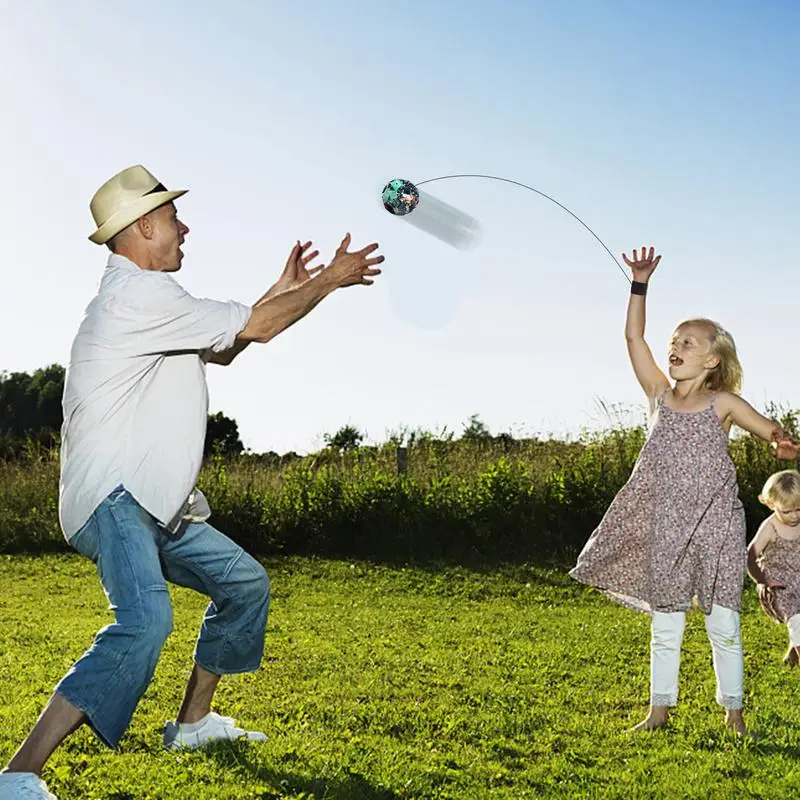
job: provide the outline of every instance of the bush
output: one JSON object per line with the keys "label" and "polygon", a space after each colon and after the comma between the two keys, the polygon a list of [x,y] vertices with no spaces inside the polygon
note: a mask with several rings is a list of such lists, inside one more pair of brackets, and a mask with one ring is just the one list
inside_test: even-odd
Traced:
{"label": "bush", "polygon": [[[314,456],[299,458],[212,455],[205,463],[199,483],[213,509],[212,523],[256,555],[290,554],[403,562],[448,561],[485,564],[520,561],[554,564],[571,563],[630,474],[646,435],[643,427],[633,425],[584,435],[576,441],[470,437],[457,441],[421,436],[408,445],[408,471],[398,475],[395,445],[324,450]],[[66,548],[58,523],[58,453],[31,444],[21,459],[0,463],[0,553]],[[774,459],[765,444],[747,435],[732,439],[730,449],[738,470],[741,493],[751,535],[767,512],[756,498],[768,474],[787,465]],[[784,415],[781,423],[791,428],[795,417]]]}

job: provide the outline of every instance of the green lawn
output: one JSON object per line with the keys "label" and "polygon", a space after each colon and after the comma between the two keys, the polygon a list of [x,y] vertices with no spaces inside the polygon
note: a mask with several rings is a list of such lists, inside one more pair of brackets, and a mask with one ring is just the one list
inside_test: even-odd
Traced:
{"label": "green lawn", "polygon": [[[749,585],[743,619],[746,654],[747,717],[756,740],[738,744],[722,727],[722,711],[715,704],[710,652],[699,612],[690,615],[684,647],[681,705],[668,730],[635,736],[625,732],[646,713],[649,619],[618,607],[558,573],[519,568],[486,574],[450,569],[444,571],[400,570],[357,564],[295,559],[267,563],[274,592],[265,659],[257,674],[226,679],[218,692],[217,710],[269,735],[268,744],[226,744],[204,752],[173,754],[160,749],[161,728],[180,702],[205,601],[187,590],[173,590],[175,626],[153,681],[117,754],[107,750],[82,729],[53,757],[44,776],[60,800],[107,798],[116,800],[294,798],[387,800],[391,798],[782,798],[796,797],[800,780],[800,673],[781,666],[786,632],[762,616]],[[37,716],[55,684],[110,616],[92,565],[78,557],[25,558],[0,556],[0,761],[6,761]]]}

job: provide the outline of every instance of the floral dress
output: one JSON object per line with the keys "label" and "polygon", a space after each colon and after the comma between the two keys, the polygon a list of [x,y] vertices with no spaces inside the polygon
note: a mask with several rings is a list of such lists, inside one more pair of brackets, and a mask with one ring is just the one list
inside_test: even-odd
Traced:
{"label": "floral dress", "polygon": [[774,526],[776,538],[766,546],[759,559],[759,566],[768,580],[784,584],[784,588],[776,589],[771,602],[767,603],[760,597],[762,606],[768,615],[780,623],[785,623],[793,616],[800,613],[800,538],[789,539],[782,536],[778,525],[772,523],[774,515],[765,522]]}
{"label": "floral dress", "polygon": [[695,601],[702,611],[709,614],[714,604],[740,611],[746,566],[746,530],[744,510],[739,495],[735,468],[728,450],[728,438],[714,409],[714,395],[704,410],[684,413],[667,407],[662,393],[651,416],[649,433],[630,477],[611,504],[582,551],[570,576],[599,590],[626,606],[646,613],[688,611]]}

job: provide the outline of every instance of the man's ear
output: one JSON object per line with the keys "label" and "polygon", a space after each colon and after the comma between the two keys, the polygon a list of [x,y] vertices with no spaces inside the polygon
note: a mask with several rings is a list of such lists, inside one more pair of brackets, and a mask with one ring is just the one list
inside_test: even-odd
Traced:
{"label": "man's ear", "polygon": [[155,226],[149,214],[147,214],[136,221],[137,228],[143,238],[149,240],[153,238],[155,231]]}

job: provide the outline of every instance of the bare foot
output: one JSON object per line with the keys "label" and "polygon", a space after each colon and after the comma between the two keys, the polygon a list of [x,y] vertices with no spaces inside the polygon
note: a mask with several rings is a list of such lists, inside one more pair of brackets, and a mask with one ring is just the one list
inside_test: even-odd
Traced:
{"label": "bare foot", "polygon": [[658,706],[653,706],[650,710],[646,718],[635,726],[629,730],[633,732],[651,731],[666,725],[668,721],[669,711],[668,707]]}
{"label": "bare foot", "polygon": [[783,663],[788,666],[793,667],[797,666],[800,661],[800,658],[798,658],[797,648],[790,646],[783,658]]}
{"label": "bare foot", "polygon": [[742,738],[748,735],[747,727],[743,718],[743,714],[742,710],[734,710],[730,709],[726,711],[725,718],[725,726],[739,737]]}

